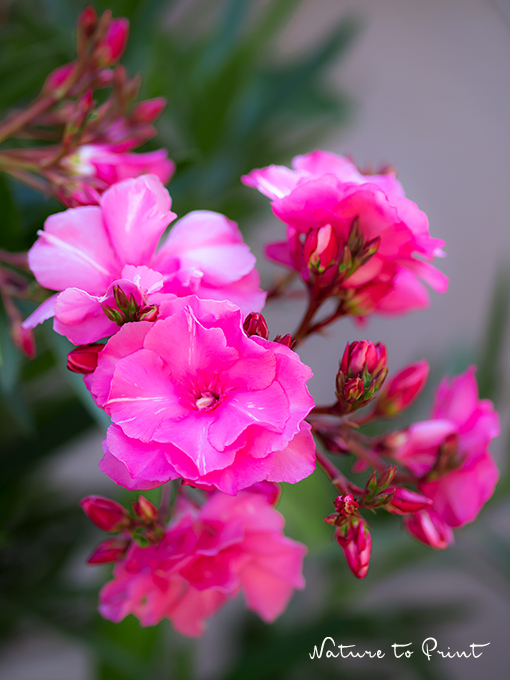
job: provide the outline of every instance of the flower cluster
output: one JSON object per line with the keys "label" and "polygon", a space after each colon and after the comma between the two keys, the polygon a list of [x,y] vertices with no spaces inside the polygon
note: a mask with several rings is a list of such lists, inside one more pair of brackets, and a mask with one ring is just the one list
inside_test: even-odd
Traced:
{"label": "flower cluster", "polygon": [[[165,183],[173,172],[165,151],[135,155],[130,150],[150,136],[163,104],[159,99],[126,109],[137,88],[116,63],[126,43],[127,23],[106,12],[100,20],[90,7],[78,21],[78,59],[49,75],[35,110],[0,124],[0,137],[46,124],[61,136],[55,147],[38,147],[38,171],[69,208],[48,218],[26,258],[0,252],[0,289],[17,344],[33,355],[32,328],[53,316],[54,329],[76,346],[68,355],[68,369],[82,375],[95,404],[110,417],[100,469],[119,485],[132,490],[163,488],[159,508],[140,495],[130,512],[114,500],[91,496],[82,501],[83,510],[98,527],[114,535],[98,545],[89,563],[115,563],[113,578],[100,593],[100,612],[115,622],[132,613],[146,626],[168,617],[181,634],[201,635],[206,620],[241,590],[249,607],[270,622],[284,610],[294,589],[303,587],[301,568],[305,547],[283,536],[283,517],[275,510],[280,482],[296,483],[313,473],[316,461],[331,481],[335,512],[326,518],[354,576],[366,578],[373,544],[365,511],[402,515],[407,532],[432,548],[446,548],[453,539],[453,530],[473,520],[491,495],[499,475],[487,447],[500,430],[492,402],[479,399],[473,369],[440,385],[430,420],[372,437],[363,426],[401,413],[417,399],[429,375],[426,360],[408,366],[389,379],[385,345],[364,340],[347,343],[334,381],[334,402],[316,406],[306,386],[313,373],[297,354],[301,342],[345,316],[366,317],[375,312],[399,314],[429,305],[425,282],[438,292],[446,292],[447,280],[430,262],[442,254],[442,241],[429,235],[427,217],[405,194],[392,169],[364,175],[346,158],[319,151],[294,158],[292,169],[276,165],[249,173],[243,181],[271,198],[274,214],[286,224],[287,240],[267,246],[267,257],[298,272],[309,300],[296,331],[273,337],[261,312],[266,300],[251,253],[236,224],[221,214],[202,210],[187,214],[166,231],[175,218]],[[15,269],[28,265],[40,287],[54,292],[24,322],[11,298],[19,283]],[[368,474],[362,487],[349,480],[333,462],[335,456],[352,457],[352,471]],[[111,85],[112,97],[95,110],[91,90]],[[289,277],[267,297],[286,296]],[[333,311],[320,317],[325,302]]]}
{"label": "flower cluster", "polygon": [[134,614],[144,626],[154,625],[164,618],[170,619],[174,627],[184,635],[195,636],[203,633],[205,619],[209,618],[227,601],[242,591],[248,606],[267,622],[273,621],[286,607],[294,589],[303,589],[302,563],[306,547],[283,536],[284,518],[271,505],[263,494],[246,491],[233,498],[216,492],[199,509],[187,501],[178,502],[173,518],[157,542],[145,547],[132,540],[124,556],[115,559],[114,577],[101,591],[99,609],[103,616],[117,622],[130,613]]}

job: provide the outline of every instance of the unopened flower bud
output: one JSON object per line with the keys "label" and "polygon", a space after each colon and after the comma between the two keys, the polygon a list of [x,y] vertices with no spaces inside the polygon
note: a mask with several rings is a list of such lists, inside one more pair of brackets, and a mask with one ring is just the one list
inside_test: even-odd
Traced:
{"label": "unopened flower bud", "polygon": [[274,342],[287,346],[288,348],[292,348],[294,341],[291,335],[289,334],[283,335],[285,336],[278,335],[274,338]]}
{"label": "unopened flower bud", "polygon": [[386,364],[387,356],[385,347],[381,342],[375,345],[371,342],[363,340],[351,343],[347,345],[342,358],[336,380],[336,391],[338,402],[342,410],[347,413],[359,408],[371,401],[384,382],[388,370]]}
{"label": "unopened flower bud", "polygon": [[384,509],[391,513],[396,514],[403,515],[423,510],[432,504],[432,500],[418,493],[405,488],[397,488],[393,490],[387,489],[394,492],[389,503],[385,507]]}
{"label": "unopened flower bud", "polygon": [[96,11],[93,6],[89,5],[83,10],[79,16],[78,21],[77,28],[79,33],[83,34],[86,39],[90,38],[94,32],[96,28],[98,20],[98,16]]}
{"label": "unopened flower bud", "polygon": [[44,87],[44,92],[51,92],[58,89],[70,76],[73,72],[75,68],[75,62],[70,62],[72,63],[65,64],[59,67],[54,70],[47,76]]}
{"label": "unopened flower bud", "polygon": [[399,413],[411,405],[421,392],[427,381],[429,373],[429,366],[427,360],[422,360],[404,368],[387,383],[384,389],[380,394],[375,407],[375,413],[379,416],[393,416]]}
{"label": "unopened flower bud", "polygon": [[262,314],[258,313],[249,313],[244,322],[243,326],[245,333],[249,336],[258,336],[263,338],[267,340],[269,335],[267,324]]}
{"label": "unopened flower bud", "polygon": [[369,566],[372,542],[370,533],[364,519],[353,518],[349,523],[337,529],[336,536],[337,541],[342,548],[348,565],[351,571],[357,578],[362,579],[366,576]]}
{"label": "unopened flower bud", "polygon": [[404,517],[404,525],[408,532],[419,541],[434,549],[446,549],[453,541],[453,533],[450,527],[444,523],[442,519],[431,509],[425,509],[413,513]]}
{"label": "unopened flower bud", "polygon": [[345,495],[336,497],[334,501],[334,505],[337,512],[342,516],[346,518],[350,516],[355,513],[359,507],[359,505],[352,494],[345,494]]}
{"label": "unopened flower bud", "polygon": [[15,346],[25,354],[28,358],[33,359],[36,355],[36,345],[32,331],[23,327],[20,319],[15,319],[11,325],[11,338]]}
{"label": "unopened flower bud", "polygon": [[109,25],[105,36],[98,50],[98,57],[103,65],[110,65],[116,62],[124,52],[127,42],[129,30],[129,23],[127,19],[123,18],[118,18],[111,21]]}
{"label": "unopened flower bud", "polygon": [[91,521],[95,523],[99,528],[107,532],[116,532],[130,525],[132,520],[127,510],[117,502],[105,497],[97,496],[88,496],[80,501],[80,505]]}
{"label": "unopened flower bud", "polygon": [[88,564],[105,564],[119,561],[124,558],[131,542],[130,539],[111,538],[99,544],[87,561]]}
{"label": "unopened flower bud", "polygon": [[156,507],[147,499],[140,494],[137,501],[132,503],[133,510],[136,515],[141,518],[144,522],[148,523],[152,523],[157,518],[158,514]]}
{"label": "unopened flower bud", "polygon": [[305,261],[310,269],[323,273],[329,266],[337,255],[338,247],[336,236],[333,228],[331,224],[327,224],[318,229],[314,229],[309,232],[305,240],[303,253]]}
{"label": "unopened flower bud", "polygon": [[152,99],[143,101],[136,105],[129,119],[134,123],[139,124],[149,124],[155,121],[162,113],[167,103],[165,97],[157,97]]}
{"label": "unopened flower bud", "polygon": [[99,352],[104,348],[104,345],[99,343],[95,343],[93,344],[78,346],[68,353],[67,362],[67,368],[73,372],[83,374],[88,374],[93,372],[97,366]]}

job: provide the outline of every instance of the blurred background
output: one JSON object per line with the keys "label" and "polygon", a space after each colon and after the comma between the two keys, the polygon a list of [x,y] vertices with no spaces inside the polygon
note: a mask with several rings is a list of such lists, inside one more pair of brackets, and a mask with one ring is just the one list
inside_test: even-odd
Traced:
{"label": "blurred background", "polygon": [[[46,324],[37,331],[38,357],[30,363],[10,343],[4,313],[0,309],[0,462],[0,679],[5,680],[249,680],[318,678],[470,680],[485,674],[495,680],[507,680],[510,661],[510,487],[507,459],[510,356],[507,329],[510,293],[510,1],[500,0],[113,0],[93,5],[130,19],[132,32],[123,62],[130,73],[143,75],[141,98],[165,95],[169,105],[158,123],[159,135],[142,150],[165,146],[178,167],[169,187],[178,216],[197,208],[218,210],[237,220],[256,255],[265,286],[281,272],[261,258],[264,243],[284,235],[284,229],[271,214],[268,201],[238,182],[242,173],[272,163],[289,163],[293,155],[320,148],[351,155],[359,166],[396,165],[407,195],[429,215],[431,235],[445,239],[447,258],[438,265],[452,280],[447,295],[431,294],[430,310],[396,318],[373,318],[361,329],[346,319],[325,336],[310,339],[299,352],[314,371],[311,389],[318,403],[331,401],[338,362],[346,342],[362,337],[387,344],[391,372],[423,356],[432,364],[430,387],[402,424],[426,417],[441,374],[455,374],[477,362],[481,394],[494,400],[502,415],[503,433],[492,448],[503,475],[496,493],[475,523],[456,532],[456,545],[442,554],[421,546],[402,532],[398,517],[373,518],[374,553],[368,577],[360,583],[351,575],[323,517],[331,512],[334,492],[320,471],[297,486],[286,486],[279,508],[287,520],[287,534],[310,546],[305,571],[307,587],[273,626],[264,625],[235,600],[210,622],[206,636],[193,642],[176,635],[166,623],[143,630],[132,616],[117,626],[101,619],[96,611],[98,589],[109,577],[109,568],[86,567],[87,556],[101,537],[76,504],[86,494],[104,494],[126,501],[133,499],[97,470],[105,424],[78,377],[64,369],[68,343]],[[0,3],[0,115],[31,100],[49,71],[74,57],[73,31],[78,13],[87,4],[70,0],[14,0]],[[29,248],[46,216],[62,207],[0,176],[0,247],[13,251]],[[385,660],[309,660],[309,652],[327,636],[362,649],[386,651]],[[424,638],[436,637],[440,649],[469,650],[472,643],[490,643],[479,659],[426,660],[419,650]],[[275,302],[264,310],[272,333],[291,332],[299,316],[298,305]],[[391,644],[411,642],[415,651],[410,659],[392,659]]]}

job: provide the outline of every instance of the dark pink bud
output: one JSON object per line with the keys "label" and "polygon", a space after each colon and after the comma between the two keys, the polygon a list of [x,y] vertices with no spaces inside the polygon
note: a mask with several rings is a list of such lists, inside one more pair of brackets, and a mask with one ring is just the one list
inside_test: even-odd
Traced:
{"label": "dark pink bud", "polygon": [[33,359],[36,355],[36,345],[32,331],[23,327],[20,320],[16,319],[11,326],[11,338],[16,347],[24,353],[28,358]]}
{"label": "dark pink bud", "polygon": [[130,539],[123,539],[113,538],[105,541],[98,545],[87,561],[88,564],[101,564],[117,562],[124,558],[131,542]]}
{"label": "dark pink bud", "polygon": [[123,18],[111,20],[105,36],[98,49],[98,57],[103,65],[109,65],[115,63],[120,57],[124,51],[127,43],[129,28],[129,23],[127,19]]}
{"label": "dark pink bud", "polygon": [[422,360],[406,367],[394,376],[387,384],[384,390],[382,391],[376,404],[375,413],[380,416],[393,416],[399,413],[411,405],[418,396],[424,387],[427,381],[429,373],[429,366],[427,360]]}
{"label": "dark pink bud", "polygon": [[338,403],[343,411],[347,413],[362,407],[372,400],[384,382],[388,370],[386,365],[387,355],[385,346],[381,343],[374,344],[369,341],[363,340],[348,344],[345,349],[336,379],[336,391]]}
{"label": "dark pink bud", "polygon": [[348,565],[351,571],[357,578],[364,579],[368,571],[372,547],[371,535],[364,520],[357,519],[353,519],[345,526],[338,529],[336,533],[336,537],[337,541],[342,548]]}
{"label": "dark pink bud", "polygon": [[147,499],[140,494],[137,501],[132,503],[133,510],[137,516],[141,518],[144,522],[148,523],[152,523],[157,518],[158,514],[156,507]]}
{"label": "dark pink bud", "polygon": [[77,26],[79,34],[80,33],[87,39],[91,37],[95,30],[97,25],[98,17],[96,10],[93,6],[87,6],[79,16]]}
{"label": "dark pink bud", "polygon": [[428,546],[435,549],[446,549],[449,544],[453,542],[453,533],[448,525],[443,522],[436,512],[431,509],[424,509],[404,517],[404,525],[408,532],[418,540]]}
{"label": "dark pink bud", "polygon": [[269,336],[267,324],[262,314],[258,313],[250,313],[246,318],[243,325],[245,333],[249,336],[258,336],[263,338],[267,340]]}
{"label": "dark pink bud", "polygon": [[158,97],[152,99],[143,101],[136,105],[131,115],[132,122],[139,124],[149,124],[155,121],[162,113],[167,103],[165,97]]}
{"label": "dark pink bud", "polygon": [[309,232],[305,240],[303,255],[308,267],[322,273],[327,269],[337,255],[338,247],[336,236],[332,225],[328,224],[316,229],[314,229]]}
{"label": "dark pink bud", "polygon": [[340,370],[348,377],[362,377],[366,374],[371,375],[380,371],[386,366],[387,360],[387,353],[384,343],[379,343],[375,344],[369,341],[363,340],[353,342],[347,345],[344,351],[340,366]]}
{"label": "dark pink bud", "polygon": [[[384,508],[390,513],[402,515],[419,511],[424,509],[432,504],[432,500],[418,493],[405,488],[397,488],[393,490],[393,495],[390,502]],[[388,491],[392,491],[390,488]]]}
{"label": "dark pink bud", "polygon": [[73,372],[83,374],[88,374],[93,372],[97,366],[99,352],[104,348],[104,345],[99,343],[95,343],[93,344],[78,346],[68,354],[67,361],[67,368]]}
{"label": "dark pink bud", "polygon": [[337,512],[345,518],[350,516],[356,512],[359,507],[359,505],[352,494],[347,494],[342,496],[338,496],[334,501],[334,505]]}
{"label": "dark pink bud", "polygon": [[292,348],[294,341],[291,335],[289,334],[283,335],[285,336],[278,335],[275,337],[274,342],[285,345],[289,348]]}
{"label": "dark pink bud", "polygon": [[88,496],[80,501],[80,505],[91,521],[93,522],[101,529],[108,532],[116,532],[129,525],[132,520],[127,510],[117,502],[105,497],[97,496]]}
{"label": "dark pink bud", "polygon": [[50,73],[47,77],[45,82],[44,89],[47,92],[55,90],[59,88],[69,77],[73,72],[75,68],[75,62],[70,62],[72,63],[65,64],[59,67]]}

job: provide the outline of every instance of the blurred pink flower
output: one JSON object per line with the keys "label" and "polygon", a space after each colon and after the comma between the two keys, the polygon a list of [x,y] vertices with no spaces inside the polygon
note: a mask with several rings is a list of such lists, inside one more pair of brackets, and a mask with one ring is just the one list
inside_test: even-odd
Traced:
{"label": "blurred pink flower", "polygon": [[[176,216],[170,210],[171,198],[158,178],[150,174],[115,184],[101,196],[99,206],[78,207],[50,216],[29,254],[29,264],[39,283],[49,289],[64,291],[42,304],[24,323],[24,328],[32,328],[45,319],[55,315],[54,329],[75,344],[89,344],[118,331],[118,320],[131,321],[156,316],[159,305],[165,298],[193,294],[209,299],[227,299],[238,305],[245,313],[261,310],[266,297],[259,287],[259,277],[254,267],[255,259],[244,242],[236,224],[220,214],[207,211],[194,211],[177,222],[157,252],[156,247],[165,229]],[[130,304],[130,314],[118,309],[119,289]],[[114,310],[107,315],[104,308]]]}
{"label": "blurred pink flower", "polygon": [[[103,191],[109,186],[126,179],[139,177],[144,174],[152,174],[159,178],[162,183],[166,184],[174,173],[175,165],[168,157],[167,151],[163,149],[145,153],[135,153],[119,150],[113,144],[86,144],[81,146],[72,154],[68,156],[62,161],[62,165],[74,175],[83,180],[97,180],[94,184],[97,190]],[[74,197],[74,206],[83,205],[97,204],[99,199],[91,200],[88,196],[75,192],[68,200]]]}
{"label": "blurred pink flower", "polygon": [[[449,529],[459,527],[475,519],[482,507],[493,493],[499,474],[488,448],[490,441],[500,433],[498,414],[489,400],[479,400],[474,367],[470,367],[466,372],[450,381],[444,378],[438,390],[432,411],[432,419],[416,423],[403,433],[403,442],[392,455],[418,478],[418,490],[433,501],[431,506],[407,520],[407,528],[420,540],[427,542],[426,537],[429,533],[423,526],[440,526],[439,534],[443,535],[442,541],[451,541],[452,535]],[[433,540],[427,543],[437,548]]]}
{"label": "blurred pink flower", "polygon": [[106,618],[118,622],[132,612],[143,626],[153,625],[168,617],[176,630],[185,635],[194,637],[203,634],[205,620],[215,614],[224,603],[242,591],[248,607],[256,612],[265,622],[271,622],[285,610],[294,589],[303,589],[302,563],[306,547],[283,536],[284,519],[268,502],[263,494],[243,492],[235,498],[216,493],[199,509],[182,500],[177,515],[159,544],[142,548],[133,543],[124,560],[115,566],[113,580],[106,584],[100,594],[100,613]]}
{"label": "blurred pink flower", "polygon": [[[297,270],[306,281],[309,277],[310,257],[315,258],[322,267],[331,264],[329,272],[323,274],[324,285],[330,286],[336,276],[340,282],[337,295],[345,297],[347,312],[361,317],[373,312],[397,314],[429,306],[429,296],[421,281],[425,281],[437,292],[446,292],[447,278],[427,262],[442,254],[441,247],[445,242],[429,237],[427,217],[413,202],[405,198],[402,188],[392,172],[376,175],[362,175],[348,159],[329,153],[316,151],[294,158],[292,170],[282,166],[273,166],[253,171],[243,178],[244,183],[257,189],[272,199],[273,213],[287,225],[287,241],[267,245],[266,254],[270,259]],[[325,227],[334,231],[338,259],[331,263],[334,247],[333,238],[312,238],[315,231],[321,234]]]}
{"label": "blurred pink flower", "polygon": [[114,424],[108,430],[101,469],[120,485],[138,489],[156,487],[171,479],[182,477],[193,485],[232,494],[262,480],[296,482],[314,472],[315,448],[309,425],[304,420],[314,404],[304,384],[313,374],[293,351],[281,344],[245,334],[240,310],[227,302],[205,301],[192,296],[166,302],[164,316],[153,323],[125,324],[100,353],[96,371],[85,378],[96,403],[110,415]]}

